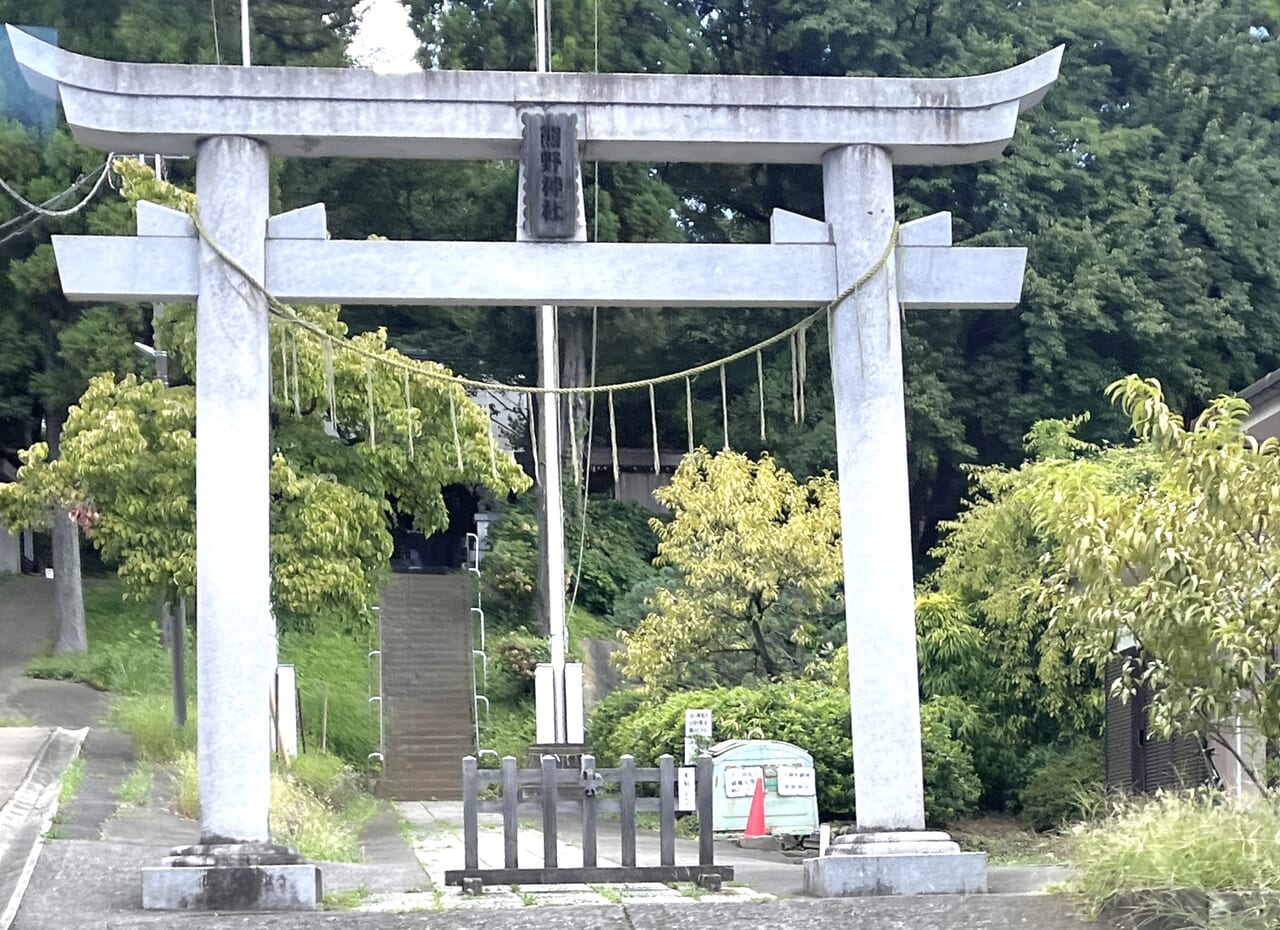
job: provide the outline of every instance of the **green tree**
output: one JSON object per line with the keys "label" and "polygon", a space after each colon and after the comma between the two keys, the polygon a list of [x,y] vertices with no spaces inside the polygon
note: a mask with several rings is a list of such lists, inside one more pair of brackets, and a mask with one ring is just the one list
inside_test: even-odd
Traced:
{"label": "green tree", "polygon": [[[1067,636],[1075,656],[1100,668],[1113,657],[1116,639],[1126,632],[1136,639],[1142,655],[1126,659],[1125,676],[1114,685],[1119,694],[1131,694],[1140,684],[1151,690],[1150,727],[1156,734],[1187,733],[1217,736],[1230,753],[1232,741],[1222,731],[1235,718],[1270,740],[1280,737],[1280,621],[1273,590],[1280,573],[1280,550],[1275,546],[1274,528],[1280,524],[1280,445],[1273,439],[1260,444],[1241,434],[1248,403],[1231,396],[1215,398],[1189,429],[1169,408],[1159,382],[1131,376],[1112,384],[1107,391],[1129,417],[1134,433],[1162,466],[1158,481],[1128,494],[1110,494],[1084,481],[1035,500],[1034,518],[1064,541],[1060,563],[1047,575],[1042,598],[1052,612],[1051,624]],[[1265,773],[1250,771],[1260,785]]]}
{"label": "green tree", "polygon": [[938,553],[942,563],[932,579],[939,596],[951,599],[981,635],[986,667],[995,671],[974,694],[979,711],[1004,721],[1014,739],[1046,743],[1098,727],[1102,674],[1122,636],[1132,636],[1141,647],[1112,688],[1125,698],[1141,686],[1151,691],[1150,724],[1153,734],[1187,733],[1221,738],[1236,716],[1268,739],[1280,735],[1277,647],[1280,643],[1280,624],[1270,588],[1280,566],[1271,528],[1280,517],[1277,442],[1256,443],[1241,433],[1248,404],[1229,395],[1214,399],[1189,429],[1170,408],[1158,382],[1132,376],[1113,383],[1107,392],[1129,419],[1137,445],[1099,447],[1073,437],[1078,421],[1041,423],[1028,438],[1036,458],[1017,469],[978,469],[970,505],[947,529]]}
{"label": "green tree", "polygon": [[[7,457],[44,435],[53,457],[58,456],[67,411],[93,375],[106,370],[135,371],[139,363],[130,343],[146,338],[144,320],[137,308],[79,308],[63,299],[46,236],[51,232],[108,234],[128,231],[128,207],[121,199],[99,197],[83,210],[62,218],[43,218],[4,197],[0,209],[0,297],[0,337],[7,348],[0,366],[0,455]],[[223,58],[219,35],[239,55],[238,12],[231,3],[211,6],[201,0],[103,0],[88,5],[67,0],[0,0],[0,21],[58,28],[60,45],[75,51],[112,59],[212,63]],[[255,57],[264,63],[341,64],[355,3],[342,0],[274,0],[257,4]],[[102,166],[103,156],[77,147],[63,130],[44,134],[0,120],[0,172],[27,200],[42,203]],[[82,651],[86,645],[80,589],[79,536],[74,524],[57,512],[32,519],[51,530],[59,634],[55,647],[60,651]],[[87,185],[50,206],[65,210],[90,190]]]}
{"label": "green tree", "polygon": [[[367,617],[387,568],[392,545],[386,519],[390,497],[426,532],[443,527],[448,519],[441,492],[448,484],[486,484],[501,494],[527,486],[527,478],[508,457],[494,454],[487,414],[474,404],[439,365],[413,364],[385,346],[385,333],[363,334],[347,340],[335,307],[303,307],[294,311],[312,327],[335,337],[332,347],[290,325],[273,321],[273,455],[271,466],[273,604],[282,623],[291,628],[347,627]],[[194,393],[190,386],[171,387],[107,373],[94,380],[68,419],[62,459],[50,462],[46,445],[37,443],[24,453],[18,482],[0,489],[0,510],[8,522],[22,524],[55,505],[82,513],[94,539],[139,599],[194,590]],[[186,372],[196,377],[194,307],[173,305],[165,316],[164,345]],[[195,198],[155,178],[137,163],[120,163],[128,195],[191,210]]]}
{"label": "green tree", "polygon": [[1101,725],[1102,691],[1100,671],[1075,653],[1070,629],[1052,622],[1051,608],[1043,601],[1044,578],[1060,565],[1065,540],[1056,527],[1036,519],[1038,502],[1058,496],[1074,502],[1076,488],[1089,488],[1111,499],[1140,493],[1158,478],[1162,466],[1146,446],[1094,446],[1074,434],[1088,418],[1038,422],[1024,438],[1030,459],[1017,468],[994,466],[969,469],[971,488],[961,513],[942,527],[942,540],[933,555],[939,564],[917,596],[917,617],[923,696],[951,696],[966,703],[969,724],[965,729],[985,789],[984,804],[995,809],[1017,803],[1018,792],[1030,774],[1034,748],[1097,733]]}
{"label": "green tree", "polygon": [[[101,198],[87,207],[48,221],[6,194],[0,204],[0,221],[8,225],[0,243],[0,337],[6,337],[0,379],[0,456],[26,445],[44,433],[53,456],[58,456],[67,409],[92,375],[105,368],[129,371],[137,364],[130,341],[143,337],[141,316],[134,307],[76,307],[63,298],[46,232],[97,233],[115,230],[128,214],[127,205]],[[46,133],[0,121],[0,159],[7,182],[32,203],[41,204],[66,191],[51,207],[70,211],[95,189],[103,157],[83,151],[63,132]],[[84,652],[86,640],[80,583],[79,533],[62,508],[34,516],[31,524],[50,530],[58,633],[55,648],[60,652]]]}
{"label": "green tree", "polygon": [[651,522],[659,540],[656,564],[676,568],[681,584],[655,590],[650,612],[633,632],[622,632],[621,665],[625,672],[659,688],[677,682],[701,684],[737,680],[749,675],[775,680],[801,670],[840,625],[834,602],[842,572],[838,542],[840,530],[837,485],[828,475],[802,484],[766,455],[756,463],[739,453],[697,451],[686,457],[669,484],[654,495],[672,511],[670,522]]}

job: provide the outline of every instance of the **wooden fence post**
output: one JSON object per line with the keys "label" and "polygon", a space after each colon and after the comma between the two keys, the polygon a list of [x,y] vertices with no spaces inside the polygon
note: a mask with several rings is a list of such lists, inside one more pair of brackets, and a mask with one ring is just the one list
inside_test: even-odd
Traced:
{"label": "wooden fence post", "polygon": [[703,866],[714,865],[713,800],[713,759],[708,753],[701,753],[696,761],[696,807],[699,830],[699,864]]}
{"label": "wooden fence post", "polygon": [[621,757],[621,771],[620,775],[621,863],[623,867],[635,867],[636,863],[636,769],[634,756],[627,754]]}
{"label": "wooden fence post", "polygon": [[661,866],[673,866],[675,862],[675,769],[673,755],[663,754],[660,758],[660,860]]}
{"label": "wooden fence post", "polygon": [[556,777],[557,769],[557,758],[551,755],[545,755],[541,758],[544,853],[544,869],[558,868],[557,819],[558,786]]}
{"label": "wooden fence post", "polygon": [[584,754],[582,758],[583,797],[582,802],[583,831],[582,836],[583,867],[597,867],[596,783],[595,762],[594,755]]}
{"label": "wooden fence post", "polygon": [[463,792],[464,796],[463,821],[465,851],[464,855],[465,869],[470,870],[479,869],[478,852],[478,796],[477,761],[474,756],[469,755],[463,758]]}
{"label": "wooden fence post", "polygon": [[502,792],[504,843],[504,868],[518,868],[518,812],[519,790],[516,758],[508,755],[502,759]]}

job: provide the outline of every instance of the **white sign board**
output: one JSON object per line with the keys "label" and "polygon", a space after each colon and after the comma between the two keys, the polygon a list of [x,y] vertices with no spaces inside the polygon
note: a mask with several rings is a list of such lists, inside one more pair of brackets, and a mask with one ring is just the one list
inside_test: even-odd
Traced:
{"label": "white sign board", "polygon": [[712,741],[712,711],[708,709],[685,709],[685,756],[684,761],[686,765],[694,762],[699,753],[710,746]]}
{"label": "white sign board", "polygon": [[276,666],[276,720],[272,722],[270,745],[276,750],[276,738],[278,733],[281,748],[288,757],[296,757],[298,753],[298,738],[297,717],[298,713],[296,675],[295,665],[284,664]]}
{"label": "white sign board", "polygon": [[582,663],[566,663],[564,667],[565,687],[566,741],[572,744],[581,744],[585,742],[584,709],[583,705],[584,685],[584,671]]}
{"label": "white sign board", "polygon": [[725,796],[730,798],[741,797],[753,797],[755,790],[756,784],[764,779],[764,770],[762,766],[726,766],[724,773],[725,782],[724,786]]}
{"label": "white sign board", "polygon": [[681,766],[678,771],[677,792],[677,810],[684,811],[696,811],[696,768],[691,766]]}
{"label": "white sign board", "polygon": [[777,793],[781,796],[816,796],[816,776],[814,768],[800,765],[782,765],[777,768]]}
{"label": "white sign board", "polygon": [[552,667],[549,663],[539,663],[535,670],[535,741],[540,744],[551,744],[556,743],[554,707],[554,681]]}

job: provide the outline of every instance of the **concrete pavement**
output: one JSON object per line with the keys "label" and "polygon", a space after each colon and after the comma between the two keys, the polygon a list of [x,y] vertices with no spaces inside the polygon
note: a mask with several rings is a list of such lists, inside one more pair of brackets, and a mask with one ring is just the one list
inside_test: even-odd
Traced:
{"label": "concrete pavement", "polygon": [[37,864],[43,835],[48,830],[56,811],[63,773],[78,753],[87,731],[56,728],[7,728],[0,732],[0,795],[5,800],[0,807],[0,930],[8,930],[14,920]]}
{"label": "concrete pavement", "polygon": [[38,680],[24,676],[27,663],[56,640],[57,628],[53,605],[53,582],[41,576],[8,576],[0,580],[0,728],[21,725],[57,726],[76,728],[98,725],[110,709],[110,696],[76,682]]}

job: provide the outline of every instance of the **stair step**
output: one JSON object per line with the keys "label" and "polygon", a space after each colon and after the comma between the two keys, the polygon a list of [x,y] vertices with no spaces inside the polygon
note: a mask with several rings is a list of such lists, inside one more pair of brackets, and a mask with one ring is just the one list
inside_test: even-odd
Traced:
{"label": "stair step", "polygon": [[381,794],[408,799],[418,797],[461,798],[461,759],[475,752],[475,658],[472,652],[476,623],[470,608],[475,598],[466,575],[392,575],[384,592],[381,615],[382,683],[386,729],[386,771],[379,788]]}

